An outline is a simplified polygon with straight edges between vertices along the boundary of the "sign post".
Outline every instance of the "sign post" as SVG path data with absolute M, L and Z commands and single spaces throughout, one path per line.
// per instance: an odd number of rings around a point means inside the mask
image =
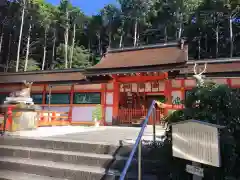
M 201 166 L 201 164 L 210 165 L 210 166 L 219 167 L 221 166 L 220 157 L 219 131 L 219 129 L 224 127 L 204 122 L 201 121 L 191 120 L 184 121 L 172 124 L 172 144 L 173 156 L 175 157 L 192 161 L 192 165 L 186 165 L 186 172 L 193 174 L 193 180 L 201 180 L 204 176 L 204 170 Z
M 201 169 L 201 164 L 194 162 L 192 162 L 192 165 L 186 165 L 186 171 L 191 174 L 193 174 L 193 180 L 201 180 L 204 176 L 204 171 L 202 167 Z

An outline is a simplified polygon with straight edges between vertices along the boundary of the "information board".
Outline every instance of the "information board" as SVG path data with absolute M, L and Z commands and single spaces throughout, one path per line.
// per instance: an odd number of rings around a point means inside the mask
M 217 167 L 220 167 L 220 157 L 219 138 L 219 134 L 218 129 L 223 127 L 199 121 L 191 120 L 183 121 L 178 123 L 172 124 L 172 144 L 173 156 L 176 157 L 200 163 Z

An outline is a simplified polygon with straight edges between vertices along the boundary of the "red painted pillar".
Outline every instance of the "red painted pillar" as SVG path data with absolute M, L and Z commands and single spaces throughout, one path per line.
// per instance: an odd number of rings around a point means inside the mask
M 71 125 L 72 121 L 72 115 L 74 100 L 74 83 L 71 87 L 70 98 L 70 105 L 68 115 L 68 120 Z
M 113 86 L 114 89 L 113 94 L 113 116 L 112 123 L 114 124 L 118 121 L 119 109 L 119 102 L 120 96 L 119 98 L 120 94 L 120 86 L 119 82 L 118 82 L 115 80 L 114 79 Z
M 172 84 L 171 80 L 168 79 L 168 75 L 165 75 L 165 86 L 164 95 L 166 99 L 166 102 L 164 103 L 168 104 L 172 104 Z M 163 110 L 163 116 L 166 116 L 168 114 L 168 110 L 170 109 L 166 108 Z
M 102 85 L 101 90 L 101 99 L 102 113 L 102 118 L 101 125 L 102 123 L 105 127 L 106 125 L 106 117 L 105 119 L 106 115 L 106 84 L 102 84 L 101 87 Z
M 9 105 L 11 106 L 8 106 L 6 113 L 7 116 L 5 117 L 7 118 L 5 124 L 6 122 L 5 126 L 5 130 L 9 130 L 8 131 L 11 129 L 12 125 L 12 114 L 13 106 Z

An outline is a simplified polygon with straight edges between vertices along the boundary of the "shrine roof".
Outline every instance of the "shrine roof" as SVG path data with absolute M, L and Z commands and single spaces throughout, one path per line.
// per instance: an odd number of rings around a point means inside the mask
M 214 59 L 196 60 L 192 60 L 187 62 L 187 64 L 186 68 L 182 68 L 180 71 L 180 76 L 185 76 L 192 75 L 194 74 L 193 70 L 194 68 L 194 64 L 196 63 L 198 64 L 197 68 L 202 69 L 203 69 L 205 63 L 207 63 L 207 68 L 205 73 L 203 73 L 207 75 L 218 76 L 222 75 L 225 76 L 239 76 L 240 74 L 240 58 L 225 58 L 223 59 Z
M 159 44 L 128 48 L 115 49 L 111 49 L 104 55 L 99 63 L 92 67 L 87 69 L 86 73 L 96 72 L 103 73 L 111 73 L 132 72 L 134 71 L 139 72 L 147 70 L 151 71 L 158 70 L 162 70 L 175 68 L 179 66 L 185 65 L 188 59 L 188 46 L 183 44 L 174 42 L 175 43 Z
M 24 72 L 4 73 L 0 73 L 0 83 L 20 83 L 24 81 L 24 80 L 29 82 L 40 83 L 59 83 L 57 82 L 66 83 L 77 81 L 75 82 L 84 81 L 85 79 L 85 77 L 82 72 L 85 70 L 81 69 L 67 69 L 65 70 L 59 70 L 39 71 L 30 71 Z

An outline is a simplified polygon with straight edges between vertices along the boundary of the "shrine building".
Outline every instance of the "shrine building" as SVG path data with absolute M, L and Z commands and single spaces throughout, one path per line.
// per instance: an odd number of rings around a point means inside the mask
M 101 104 L 102 114 L 101 125 L 130 125 L 145 116 L 152 101 L 155 100 L 177 105 L 185 98 L 187 92 L 197 85 L 192 77 L 193 73 L 193 67 L 196 61 L 200 70 L 207 62 L 207 68 L 204 74 L 208 78 L 220 84 L 226 84 L 234 88 L 240 88 L 240 59 L 209 59 L 193 61 L 188 58 L 188 45 L 176 43 L 169 43 L 167 44 L 157 44 L 131 48 L 111 49 L 104 55 L 99 63 L 92 67 L 85 69 L 73 69 L 40 71 L 34 71 L 11 73 L 0 73 L 0 101 L 4 101 L 10 92 L 21 89 L 21 82 L 25 80 L 33 83 L 31 91 L 31 95 L 35 103 L 44 111 L 67 112 L 67 117 L 64 121 L 64 125 L 68 124 L 73 125 L 94 125 L 93 112 L 97 105 Z M 161 118 L 168 112 L 157 108 L 156 121 L 160 123 Z M 51 125 L 52 122 L 48 122 L 44 125 Z M 153 123 L 150 119 L 149 124 Z

